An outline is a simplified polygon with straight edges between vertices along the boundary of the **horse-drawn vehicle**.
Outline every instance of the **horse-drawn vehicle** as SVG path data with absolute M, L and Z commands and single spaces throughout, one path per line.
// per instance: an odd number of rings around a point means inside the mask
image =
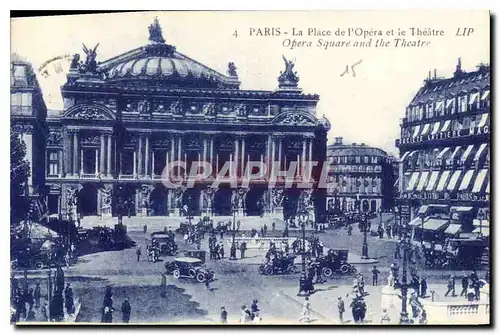
M 348 258 L 348 250 L 336 249 L 331 249 L 327 251 L 327 255 L 318 259 L 322 268 L 322 275 L 327 278 L 332 277 L 334 273 L 350 274 L 354 274 L 358 271 L 355 267 L 347 262 Z
M 264 263 L 259 266 L 259 273 L 264 275 L 283 274 L 292 274 L 298 272 L 298 268 L 294 264 L 295 254 L 284 254 L 280 251 L 277 251 L 271 259 L 267 259 Z

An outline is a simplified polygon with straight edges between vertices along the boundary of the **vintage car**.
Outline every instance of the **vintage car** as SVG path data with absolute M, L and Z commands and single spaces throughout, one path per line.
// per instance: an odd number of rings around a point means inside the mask
M 322 269 L 322 275 L 327 278 L 333 276 L 334 272 L 339 272 L 343 274 L 354 274 L 358 271 L 355 267 L 347 262 L 348 256 L 348 250 L 337 250 L 331 249 L 327 251 L 327 255 L 317 260 L 320 262 Z
M 187 278 L 194 279 L 201 284 L 207 280 L 212 281 L 215 279 L 215 274 L 212 270 L 208 269 L 203 266 L 203 261 L 197 258 L 191 257 L 179 257 L 170 262 L 165 262 L 166 274 L 172 274 L 174 278 L 178 279 L 182 277 Z
M 157 256 L 162 255 L 174 255 L 177 253 L 178 247 L 175 242 L 173 233 L 165 232 L 164 230 L 160 232 L 155 232 L 151 233 L 151 245 L 149 246 L 152 250 L 156 250 L 158 254 Z
M 292 274 L 298 272 L 298 269 L 294 264 L 295 255 L 289 255 L 285 256 L 282 252 L 277 252 L 276 256 L 268 261 L 266 260 L 263 264 L 259 266 L 259 273 L 265 275 L 271 275 L 280 273 L 283 274 Z

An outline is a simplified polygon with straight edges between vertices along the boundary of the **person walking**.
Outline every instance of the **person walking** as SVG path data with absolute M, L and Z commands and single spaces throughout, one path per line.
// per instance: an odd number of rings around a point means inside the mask
M 339 316 L 339 320 L 342 325 L 344 323 L 343 316 L 343 315 L 345 311 L 345 304 L 341 296 L 339 296 L 338 299 L 337 305 Z
M 447 293 L 446 291 L 445 296 L 446 298 L 451 291 L 452 293 L 452 297 L 455 297 L 455 279 L 454 275 L 451 275 L 448 281 L 447 288 Z
M 391 320 L 389 315 L 387 311 L 387 309 L 383 309 L 382 312 L 382 314 L 380 318 L 380 324 L 386 324 L 390 323 Z
M 307 322 L 311 322 L 310 309 L 309 297 L 305 297 L 305 299 L 304 303 L 302 307 L 301 315 L 299 319 L 299 322 L 301 322 L 305 319 Z
M 418 317 L 418 312 L 421 307 L 421 305 L 415 292 L 412 292 L 409 301 L 412 311 L 412 317 L 414 318 Z
M 275 232 L 276 225 L 274 220 L 272 223 L 272 231 Z
M 40 283 L 38 282 L 37 281 L 34 292 L 35 308 L 39 308 L 40 306 L 41 292 Z
M 258 300 L 256 299 L 254 299 L 251 306 L 252 317 L 252 321 L 253 320 L 260 310 L 259 311 L 258 304 L 257 306 Z
M 463 273 L 461 280 L 462 286 L 462 290 L 460 294 L 460 296 L 467 296 L 467 290 L 469 285 L 468 281 L 468 277 L 464 274 Z
M 246 243 L 244 242 L 243 241 L 240 245 L 241 259 L 243 259 L 245 255 L 246 247 Z
M 226 311 L 224 306 L 222 306 L 221 309 L 220 318 L 220 322 L 223 324 L 227 324 L 227 318 L 228 314 L 227 311 Z
M 395 248 L 394 255 L 394 259 L 399 260 L 397 259 L 401 259 L 400 248 L 401 250 L 401 245 L 399 241 L 398 241 Z
M 386 234 L 388 239 L 392 239 L 391 233 L 391 229 L 392 231 L 391 225 L 387 224 L 386 227 Z
M 25 300 L 25 301 L 28 305 L 28 316 L 31 311 L 32 311 L 34 303 L 34 292 L 33 288 L 29 288 L 29 289 L 26 295 Z
M 423 276 L 421 281 L 420 282 L 420 287 L 421 297 L 424 298 L 427 296 L 427 287 L 428 289 L 426 278 L 427 277 Z
M 68 314 L 70 314 L 70 315 L 74 313 L 74 309 L 73 292 L 69 282 L 66 287 L 64 292 L 65 298 L 65 306 Z
M 427 315 L 425 310 L 422 310 L 421 316 L 419 320 L 419 324 L 427 324 Z
M 347 228 L 348 236 L 351 236 L 352 234 L 353 229 L 352 224 L 348 224 Z
M 241 312 L 240 323 L 247 323 L 251 322 L 251 313 L 248 309 L 246 305 L 243 305 L 241 308 Z
M 136 250 L 137 261 L 139 262 L 140 260 L 141 253 L 141 249 L 139 245 Z
M 147 224 L 144 224 L 143 229 L 144 234 L 146 234 L 147 230 L 148 226 L 147 228 Z
M 378 284 L 378 277 L 380 273 L 380 272 L 374 264 L 372 271 L 372 284 L 373 286 L 377 286 Z
M 131 311 L 131 306 L 127 298 L 126 297 L 121 306 L 122 316 L 122 322 L 125 323 L 129 323 L 130 319 Z

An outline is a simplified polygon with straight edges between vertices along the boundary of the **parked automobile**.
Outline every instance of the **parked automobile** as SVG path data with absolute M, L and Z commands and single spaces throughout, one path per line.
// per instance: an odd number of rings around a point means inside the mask
M 197 258 L 191 257 L 179 257 L 170 262 L 165 262 L 166 273 L 170 275 L 171 274 L 174 278 L 178 279 L 182 277 L 187 278 L 194 279 L 198 282 L 201 283 L 205 282 L 208 277 L 209 282 L 215 280 L 215 273 L 211 270 L 203 266 L 203 261 Z

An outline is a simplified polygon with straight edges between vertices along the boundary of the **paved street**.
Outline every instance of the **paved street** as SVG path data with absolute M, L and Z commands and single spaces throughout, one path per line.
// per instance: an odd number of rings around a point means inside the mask
M 145 248 L 150 231 L 159 230 L 165 225 L 174 227 L 179 221 L 162 218 L 146 219 L 132 218 L 126 220 L 129 235 L 143 250 L 142 260 L 136 261 L 135 248 L 119 251 L 102 252 L 81 257 L 78 263 L 65 271 L 67 279 L 74 288 L 75 295 L 81 299 L 82 307 L 78 320 L 84 322 L 99 322 L 102 302 L 106 285 L 113 285 L 115 308 L 114 322 L 119 322 L 121 317 L 120 306 L 125 296 L 129 299 L 132 306 L 131 322 L 218 322 L 220 307 L 225 306 L 229 314 L 229 322 L 238 322 L 242 304 L 250 305 L 253 299 L 257 299 L 263 321 L 272 323 L 297 322 L 304 299 L 297 297 L 299 274 L 268 276 L 261 276 L 256 269 L 262 261 L 263 255 L 249 253 L 250 262 L 223 260 L 219 261 L 207 260 L 207 266 L 216 272 L 216 281 L 211 284 L 211 289 L 207 290 L 204 285 L 185 279 L 176 280 L 170 275 L 167 280 L 168 292 L 166 299 L 160 297 L 160 274 L 164 269 L 163 261 L 174 258 L 169 256 L 156 263 L 148 262 L 145 258 Z M 351 292 L 352 278 L 348 276 L 337 276 L 327 283 L 316 286 L 317 292 L 311 296 L 311 306 L 315 323 L 337 323 L 336 300 L 339 295 L 345 297 Z M 352 236 L 347 236 L 345 229 L 331 230 L 319 236 L 325 247 L 350 249 L 350 259 L 359 259 L 363 236 L 355 229 Z M 370 256 L 379 259 L 379 267 L 382 273 L 379 280 L 381 284 L 385 284 L 394 246 L 394 242 L 369 236 Z M 366 299 L 368 307 L 367 320 L 372 322 L 380 317 L 380 287 L 370 287 L 372 264 L 359 264 L 355 266 L 365 274 L 368 295 Z M 430 289 L 434 289 L 444 295 L 446 279 L 451 272 L 434 270 L 425 273 L 429 279 Z M 29 271 L 29 279 L 44 281 L 47 272 Z M 181 254 L 186 250 L 192 250 L 194 246 L 186 246 L 182 240 L 181 236 L 177 234 L 176 238 Z M 345 318 L 348 322 L 353 319 L 348 306 L 352 298 L 347 297 Z M 142 227 L 144 221 L 148 221 L 148 233 L 143 234 Z M 208 249 L 206 239 L 201 246 L 204 251 Z M 226 249 L 226 258 L 230 252 Z

